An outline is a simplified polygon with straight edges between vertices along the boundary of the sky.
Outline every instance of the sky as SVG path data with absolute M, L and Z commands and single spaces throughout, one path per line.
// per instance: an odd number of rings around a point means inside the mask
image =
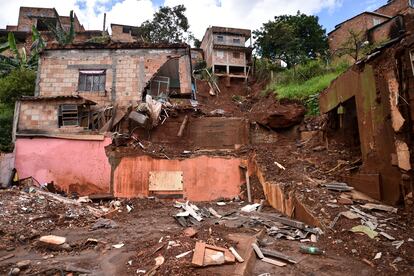
M 318 16 L 322 26 L 329 32 L 339 23 L 363 11 L 371 11 L 385 4 L 388 0 L 151 0 L 22 0 L 0 0 L 0 28 L 5 28 L 6 25 L 17 25 L 19 6 L 55 7 L 60 15 L 69 15 L 70 10 L 74 10 L 82 24 L 88 29 L 101 30 L 103 23 L 103 14 L 107 12 L 107 23 L 114 23 L 138 26 L 147 19 L 151 19 L 153 14 L 160 5 L 173 6 L 183 3 L 187 9 L 186 14 L 190 24 L 190 29 L 197 38 L 201 39 L 207 27 L 214 25 L 220 26 L 246 28 L 254 30 L 259 28 L 266 22 L 281 14 L 294 14 L 299 10 L 304 13 Z

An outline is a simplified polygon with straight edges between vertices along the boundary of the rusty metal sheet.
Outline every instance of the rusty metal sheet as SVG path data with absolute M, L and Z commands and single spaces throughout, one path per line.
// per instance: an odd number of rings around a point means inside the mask
M 149 191 L 182 191 L 183 189 L 183 172 L 181 171 L 150 171 L 149 174 Z

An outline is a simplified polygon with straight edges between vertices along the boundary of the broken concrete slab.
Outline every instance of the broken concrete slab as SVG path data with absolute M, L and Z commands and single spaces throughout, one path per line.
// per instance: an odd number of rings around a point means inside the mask
M 361 205 L 362 208 L 370 210 L 378 210 L 382 211 L 389 212 L 397 213 L 398 209 L 399 208 L 397 208 L 390 206 L 379 204 L 369 203 L 365 203 L 367 204 Z

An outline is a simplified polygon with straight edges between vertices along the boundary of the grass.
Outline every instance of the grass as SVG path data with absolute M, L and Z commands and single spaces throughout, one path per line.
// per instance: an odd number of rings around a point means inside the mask
M 338 72 L 333 72 L 323 75 L 317 76 L 300 83 L 278 84 L 273 84 L 271 88 L 277 94 L 277 98 L 282 99 L 282 98 L 303 100 L 308 98 L 308 97 L 319 93 L 325 89 L 330 85 L 331 81 L 338 77 L 340 73 Z

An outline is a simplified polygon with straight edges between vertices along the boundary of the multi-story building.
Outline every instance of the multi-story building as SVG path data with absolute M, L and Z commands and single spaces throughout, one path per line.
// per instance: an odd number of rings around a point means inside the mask
M 208 28 L 202 40 L 201 47 L 204 51 L 204 55 L 207 66 L 212 68 L 213 72 L 218 76 L 224 76 L 234 78 L 247 78 L 249 73 L 251 58 L 252 47 L 251 46 L 251 31 L 246 29 L 230 28 L 213 26 Z M 248 40 L 250 40 L 250 45 L 247 47 L 245 46 Z

